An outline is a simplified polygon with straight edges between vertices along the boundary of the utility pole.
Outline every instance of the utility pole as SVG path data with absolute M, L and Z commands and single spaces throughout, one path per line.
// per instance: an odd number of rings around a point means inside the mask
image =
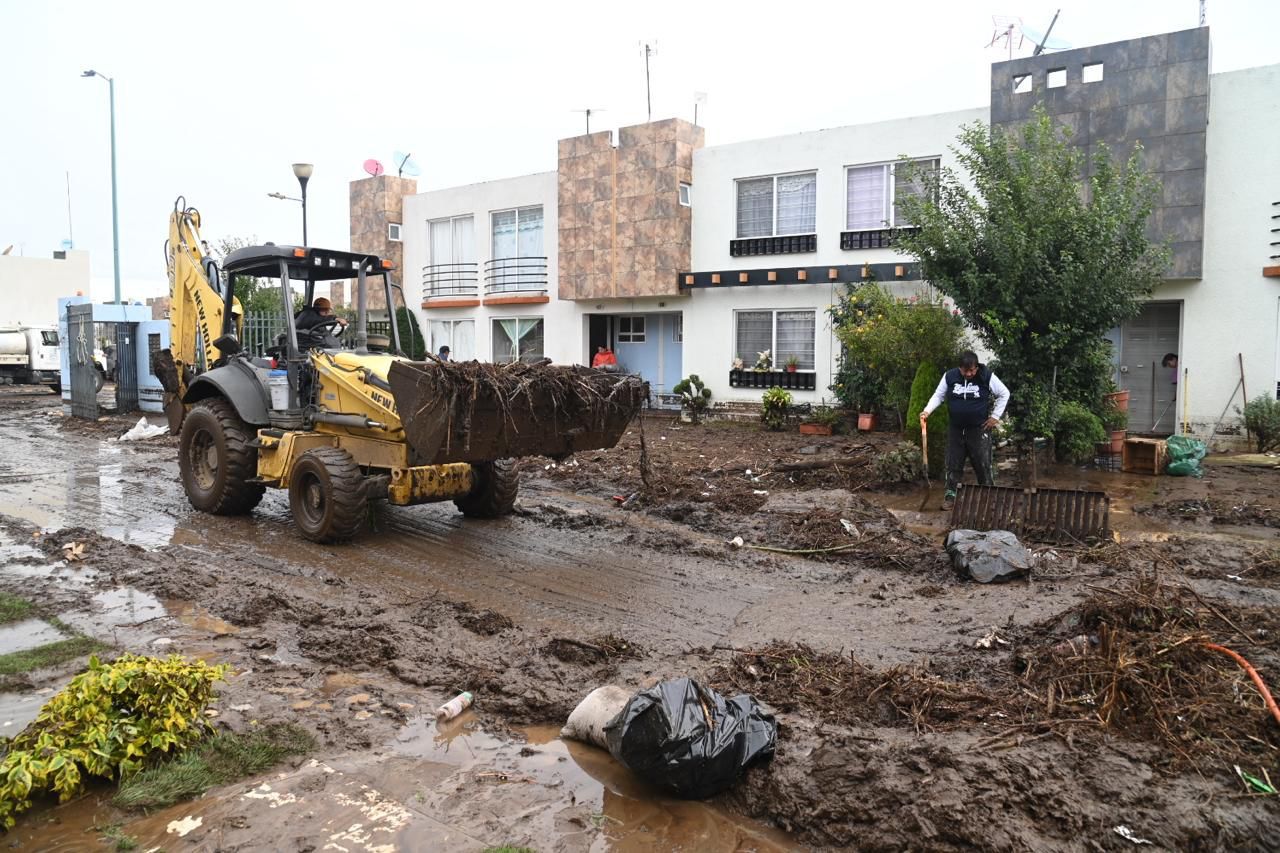
M 646 42 L 643 47 L 645 62 L 646 93 L 647 115 L 647 121 L 652 121 L 651 95 L 650 72 L 650 65 L 649 60 L 651 55 L 656 55 L 657 51 L 655 47 Z

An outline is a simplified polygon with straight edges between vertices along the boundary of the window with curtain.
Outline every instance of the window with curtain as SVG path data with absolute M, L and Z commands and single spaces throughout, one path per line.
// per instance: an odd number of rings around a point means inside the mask
M 936 173 L 940 166 L 940 159 L 935 158 L 913 161 L 912 165 L 917 171 L 916 176 L 909 176 L 908 171 L 899 164 L 883 164 L 849 167 L 846 171 L 846 230 L 875 230 L 891 227 L 906 227 L 910 225 L 903 214 L 898 200 L 908 195 L 920 196 L 924 191 L 922 176 Z
M 497 363 L 528 362 L 535 362 L 544 358 L 544 326 L 542 318 L 511 318 L 493 320 L 493 361 Z
M 464 216 L 433 220 L 428 223 L 429 263 L 424 279 L 427 295 L 437 292 L 446 293 L 453 292 L 460 286 L 467 286 L 474 283 L 475 270 L 467 266 L 475 262 L 474 227 L 473 216 Z
M 756 363 L 759 353 L 767 349 L 771 352 L 774 369 L 781 369 L 791 357 L 796 357 L 798 370 L 815 370 L 816 314 L 814 310 L 752 310 L 735 312 L 735 357 L 740 359 L 748 370 Z
M 494 259 L 543 257 L 544 253 L 543 224 L 543 209 L 540 205 L 523 208 L 493 212 L 492 217 L 492 250 Z
M 437 353 L 441 346 L 450 346 L 451 359 L 455 361 L 470 361 L 476 359 L 475 340 L 475 324 L 473 319 L 441 320 L 432 319 L 428 321 L 429 338 L 428 345 L 432 353 Z
M 816 172 L 737 180 L 737 239 L 814 233 L 816 229 Z

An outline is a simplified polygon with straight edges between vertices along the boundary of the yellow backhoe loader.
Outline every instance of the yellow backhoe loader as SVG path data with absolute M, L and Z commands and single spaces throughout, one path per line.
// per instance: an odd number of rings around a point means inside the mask
M 518 487 L 514 458 L 536 454 L 560 459 L 576 451 L 613 447 L 648 397 L 648 385 L 638 378 L 574 366 L 553 366 L 547 361 L 511 364 L 416 362 L 404 357 L 396 321 L 387 336 L 367 334 L 368 287 L 378 280 L 388 306 L 395 306 L 392 262 L 364 253 L 270 244 L 239 249 L 226 257 L 220 269 L 199 238 L 200 214 L 179 197 L 171 218 L 166 254 L 171 288 L 171 346 L 156 357 L 156 373 L 164 386 L 171 433 L 180 435 L 179 466 L 186 495 L 197 510 L 226 515 L 250 513 L 268 487 L 287 489 L 294 521 L 305 537 L 318 542 L 342 542 L 354 537 L 373 499 L 401 505 L 452 500 L 466 516 L 497 517 L 512 511 Z M 281 294 L 280 334 L 266 352 L 256 355 L 243 351 L 243 312 L 234 290 L 238 276 L 278 280 Z M 290 307 L 299 291 L 310 306 L 318 283 L 352 279 L 356 282 L 357 314 L 353 348 L 344 348 L 333 335 L 336 316 L 310 329 L 298 329 Z

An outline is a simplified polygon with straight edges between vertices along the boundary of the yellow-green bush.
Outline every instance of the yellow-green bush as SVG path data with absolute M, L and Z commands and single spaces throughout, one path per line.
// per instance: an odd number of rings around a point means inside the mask
M 125 654 L 106 664 L 91 656 L 88 668 L 45 705 L 36 719 L 11 740 L 3 744 L 4 757 L 0 764 L 0 819 L 6 829 L 13 827 L 16 815 L 30 808 L 33 796 L 56 792 L 64 802 L 83 790 L 85 776 L 121 779 L 141 769 L 149 756 L 183 749 L 208 732 L 204 711 L 213 696 L 213 685 L 224 678 L 229 667 L 188 660 L 176 655 L 163 659 Z

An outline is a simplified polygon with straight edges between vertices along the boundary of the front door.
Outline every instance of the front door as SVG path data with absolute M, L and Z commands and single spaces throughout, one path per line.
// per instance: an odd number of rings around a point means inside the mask
M 1177 400 L 1178 370 L 1162 366 L 1164 355 L 1178 352 L 1180 303 L 1148 303 L 1137 317 L 1125 322 L 1121 329 L 1119 359 L 1119 388 L 1130 391 L 1128 430 L 1132 433 L 1166 435 L 1174 432 L 1178 421 Z

